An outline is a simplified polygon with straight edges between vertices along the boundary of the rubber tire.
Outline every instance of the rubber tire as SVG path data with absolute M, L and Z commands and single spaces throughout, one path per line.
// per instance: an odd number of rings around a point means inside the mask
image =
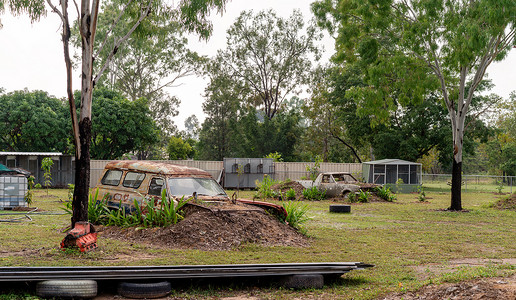
M 118 295 L 128 298 L 141 299 L 148 298 L 146 299 L 154 298 L 158 298 L 167 296 L 171 291 L 171 284 L 167 280 L 162 282 L 152 283 L 138 283 L 124 282 L 120 282 L 118 286 Z
M 319 274 L 301 274 L 297 275 L 284 276 L 280 279 L 279 284 L 283 287 L 289 289 L 319 289 L 323 288 L 324 284 L 324 279 L 323 275 Z
M 64 298 L 94 298 L 97 294 L 97 282 L 93 280 L 50 280 L 46 281 L 38 282 L 36 286 L 36 292 L 37 296 L 45 298 L 63 297 Z
M 350 213 L 351 211 L 351 206 L 349 205 L 330 205 L 329 208 L 329 212 L 342 213 Z

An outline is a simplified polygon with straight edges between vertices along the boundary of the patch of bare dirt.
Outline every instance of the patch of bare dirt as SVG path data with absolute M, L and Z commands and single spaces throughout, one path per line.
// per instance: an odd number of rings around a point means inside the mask
M 290 226 L 280 222 L 274 217 L 261 210 L 256 209 L 246 210 L 211 210 L 199 208 L 187 210 L 185 218 L 176 224 L 165 228 L 157 228 L 136 230 L 132 228 L 125 229 L 114 227 L 98 227 L 97 230 L 101 238 L 104 237 L 122 240 L 147 243 L 154 246 L 166 248 L 212 250 L 226 250 L 235 248 L 246 243 L 253 243 L 270 246 L 292 246 L 301 247 L 310 245 L 308 239 Z
M 516 275 L 506 278 L 494 278 L 482 279 L 457 283 L 451 283 L 447 284 L 426 286 L 414 292 L 400 293 L 393 294 L 380 298 L 384 300 L 434 300 L 449 299 L 464 300 L 497 299 L 516 299 Z
M 449 261 L 445 264 L 429 264 L 416 266 L 412 266 L 412 269 L 416 272 L 418 280 L 425 280 L 431 278 L 429 277 L 438 276 L 445 273 L 450 273 L 456 271 L 461 267 L 468 266 L 477 266 L 500 265 L 507 264 L 516 266 L 516 258 L 500 259 L 489 259 L 467 258 Z
M 499 209 L 505 209 L 512 210 L 516 210 L 516 193 L 514 193 L 508 197 L 499 200 L 495 203 L 495 207 Z

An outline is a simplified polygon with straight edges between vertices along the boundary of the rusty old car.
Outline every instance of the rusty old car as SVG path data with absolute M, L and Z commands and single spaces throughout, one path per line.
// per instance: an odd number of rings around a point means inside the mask
M 283 218 L 287 215 L 285 209 L 281 206 L 266 202 L 238 199 L 234 196 L 230 198 L 219 184 L 213 178 L 209 173 L 201 169 L 162 162 L 146 161 L 112 161 L 107 163 L 95 189 L 98 189 L 100 199 L 106 199 L 108 208 L 117 209 L 123 209 L 129 213 L 134 211 L 135 200 L 141 205 L 143 199 L 153 199 L 157 203 L 161 200 L 162 190 L 166 191 L 167 199 L 176 202 L 182 198 L 191 199 L 187 204 L 205 209 L 230 211 L 264 209 Z
M 314 181 L 310 180 L 302 180 L 298 181 L 304 188 L 308 188 L 317 187 L 317 189 L 326 191 L 326 195 L 329 197 L 346 197 L 350 193 L 356 193 L 361 189 L 362 185 L 351 173 L 347 172 L 323 172 L 325 173 L 320 173 Z

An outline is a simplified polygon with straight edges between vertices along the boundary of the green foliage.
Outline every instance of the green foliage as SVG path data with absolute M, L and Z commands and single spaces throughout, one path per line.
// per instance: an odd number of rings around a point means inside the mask
M 31 152 L 69 152 L 71 148 L 68 139 L 71 128 L 68 118 L 69 113 L 64 103 L 56 98 L 49 96 L 46 92 L 40 91 L 36 91 L 30 92 L 25 90 L 23 91 L 17 91 L 5 94 L 0 94 L 0 149 L 5 149 L 10 151 Z
M 301 202 L 292 201 L 288 201 L 283 203 L 282 205 L 287 212 L 287 217 L 285 222 L 294 228 L 299 230 L 304 234 L 307 232 L 301 226 L 302 223 L 304 223 L 310 219 L 307 215 L 309 210 L 309 205 Z
M 419 186 L 418 187 L 418 200 L 421 202 L 425 202 L 427 200 L 426 193 L 423 186 L 421 185 Z
M 171 160 L 182 160 L 190 158 L 193 158 L 194 154 L 194 150 L 190 144 L 179 137 L 171 137 L 169 140 L 168 144 L 167 149 L 168 158 Z
M 504 187 L 503 182 L 502 180 L 499 180 L 495 183 L 497 183 L 497 187 L 496 188 L 498 193 L 501 194 Z
M 68 184 L 68 201 L 72 201 L 73 199 L 73 197 L 75 186 L 74 184 Z
M 290 200 L 294 200 L 296 197 L 296 193 L 294 189 L 292 188 L 291 188 L 285 192 L 285 195 L 286 199 Z
M 181 78 L 197 73 L 203 69 L 198 65 L 205 59 L 188 49 L 187 45 L 188 41 L 180 24 L 172 12 L 159 6 L 163 5 L 163 1 L 154 1 L 151 14 L 144 19 L 133 34 L 125 41 L 123 47 L 119 47 L 110 67 L 103 74 L 97 86 L 109 87 L 120 92 L 130 100 L 134 101 L 141 98 L 148 99 L 151 115 L 159 129 L 162 139 L 166 140 L 177 131 L 173 119 L 178 113 L 180 100 L 167 92 L 168 88 L 175 86 Z M 125 11 L 126 17 L 122 18 L 113 30 L 112 25 L 113 20 L 122 10 L 123 6 L 115 1 L 105 3 L 98 19 L 96 38 L 102 41 L 108 36 L 107 43 L 112 45 L 132 26 L 140 11 L 140 3 L 133 2 Z M 103 47 L 98 57 L 107 57 L 111 48 Z M 80 47 L 80 36 L 77 32 L 74 42 L 76 46 Z M 99 59 L 94 61 L 95 67 L 99 68 L 104 61 Z M 100 50 L 102 44 L 98 42 L 95 46 L 95 52 Z
M 27 192 L 24 197 L 24 199 L 28 206 L 29 206 L 32 204 L 33 200 L 33 196 L 34 190 L 33 192 L 34 186 L 34 182 L 35 178 L 33 176 L 29 176 L 27 179 L 28 183 L 28 187 Z
M 315 42 L 323 37 L 314 26 L 308 25 L 304 34 L 304 22 L 302 14 L 296 9 L 288 19 L 280 18 L 273 10 L 269 9 L 255 13 L 251 11 L 243 11 L 227 32 L 227 50 L 219 51 L 216 60 L 221 71 L 233 77 L 233 84 L 241 87 L 245 94 L 242 100 L 248 100 L 254 107 L 263 106 L 266 119 L 272 120 L 281 107 L 286 96 L 296 90 L 309 81 L 311 61 L 314 57 L 318 60 L 320 51 Z
M 26 0 L 22 1 L 18 0 L 0 0 L 0 13 L 3 13 L 6 7 L 5 3 L 9 9 L 14 15 L 18 15 L 26 13 L 29 17 L 32 22 L 39 20 L 42 15 L 43 17 L 46 13 L 45 5 L 46 1 L 42 0 Z M 2 25 L 0 21 L 0 30 Z
M 38 183 L 34 185 L 34 188 L 37 189 L 41 189 L 42 187 L 40 183 Z
M 142 98 L 134 101 L 130 101 L 124 97 L 118 92 L 109 90 L 104 88 L 96 88 L 93 93 L 93 104 L 91 157 L 97 159 L 116 159 L 122 157 L 123 153 L 138 151 L 142 151 L 155 144 L 159 141 L 159 134 L 156 125 L 152 119 L 147 100 Z
M 153 199 L 142 198 L 140 203 L 135 199 L 133 204 L 134 212 L 130 213 L 120 205 L 121 209 L 112 209 L 107 206 L 107 195 L 104 199 L 98 200 L 98 188 L 95 193 L 89 195 L 88 210 L 88 214 L 89 222 L 96 225 L 101 225 L 125 227 L 133 227 L 138 226 L 147 228 L 152 227 L 166 227 L 175 224 L 184 218 L 180 211 L 182 207 L 191 199 L 183 197 L 176 203 L 168 199 L 165 188 L 162 192 L 160 202 Z M 68 213 L 72 215 L 72 206 L 71 202 L 66 202 L 64 210 Z
M 43 159 L 41 163 L 41 167 L 44 172 L 43 176 L 44 178 L 44 185 L 47 189 L 47 196 L 48 194 L 48 189 L 52 184 L 52 178 L 51 169 L 53 165 L 53 161 L 51 158 L 47 157 Z
M 257 180 L 255 183 L 258 190 L 255 194 L 255 198 L 265 199 L 274 198 L 278 197 L 278 193 L 272 189 L 272 186 L 278 183 L 278 182 L 274 180 L 269 176 L 265 174 L 262 181 L 261 182 Z
M 270 120 L 264 116 L 264 113 L 253 108 L 249 108 L 242 111 L 243 115 L 235 122 L 233 127 L 236 132 L 233 137 L 232 150 L 236 157 L 263 157 L 272 152 L 277 152 L 281 154 L 284 161 L 295 161 L 296 155 L 296 146 L 303 131 L 303 129 L 300 124 L 300 115 L 294 111 L 284 111 L 276 114 L 274 118 Z
M 273 159 L 274 162 L 282 162 L 283 160 L 281 153 L 279 153 L 276 151 L 274 152 L 272 152 L 266 155 L 265 158 L 269 158 Z
M 385 186 L 381 186 L 383 187 L 376 187 L 375 190 L 375 194 L 379 197 L 386 201 L 391 202 L 395 201 L 396 200 L 396 196 L 389 190 L 391 189 Z
M 314 182 L 319 174 L 320 163 L 323 161 L 321 156 L 320 155 L 316 155 L 314 164 L 312 165 L 306 165 L 305 169 L 309 174 L 310 179 Z
M 324 200 L 326 197 L 326 190 L 320 190 L 316 187 L 315 186 L 310 188 L 305 189 L 302 191 L 303 195 L 306 200 L 312 200 L 317 201 Z
M 350 193 L 348 196 L 348 198 L 349 202 L 354 203 L 365 203 L 369 202 L 369 201 L 371 194 L 368 192 L 360 189 L 357 193 Z

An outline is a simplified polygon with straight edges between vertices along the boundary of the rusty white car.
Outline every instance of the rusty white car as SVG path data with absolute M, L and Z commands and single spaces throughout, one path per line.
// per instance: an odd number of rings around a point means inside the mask
M 322 191 L 326 191 L 326 197 L 344 197 L 351 193 L 356 193 L 361 188 L 360 183 L 351 173 L 347 172 L 326 172 L 324 173 L 320 173 L 314 181 L 310 180 L 302 180 L 298 181 L 305 188 L 309 188 L 316 187 Z
M 113 209 L 124 209 L 127 213 L 135 210 L 135 201 L 141 205 L 144 198 L 153 199 L 157 204 L 161 199 L 162 191 L 166 190 L 167 200 L 176 202 L 182 198 L 194 200 L 188 204 L 212 210 L 229 210 L 233 211 L 250 209 L 259 207 L 271 211 L 280 216 L 286 217 L 287 213 L 283 207 L 272 203 L 234 198 L 230 199 L 224 190 L 212 177 L 208 172 L 200 169 L 167 163 L 150 161 L 112 161 L 107 163 L 100 179 L 95 188 L 99 190 L 99 199 L 106 199 L 107 206 Z

